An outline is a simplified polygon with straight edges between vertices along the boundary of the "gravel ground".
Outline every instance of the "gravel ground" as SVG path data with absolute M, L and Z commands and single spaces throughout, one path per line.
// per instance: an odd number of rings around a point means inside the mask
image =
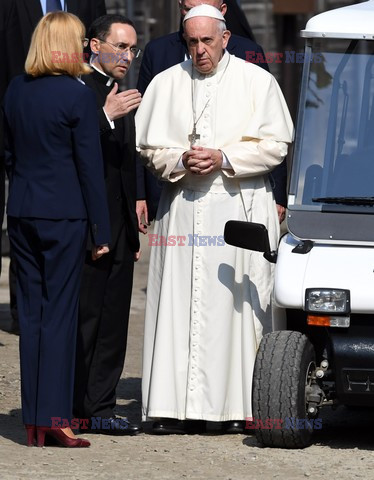
M 18 344 L 18 337 L 9 333 L 10 322 L 7 274 L 8 262 L 6 257 L 3 262 L 3 272 L 0 282 L 0 476 L 1 480 L 16 479 L 132 479 L 284 479 L 301 479 L 305 478 L 350 480 L 357 478 L 374 479 L 374 409 L 349 410 L 343 407 L 322 412 L 323 428 L 316 433 L 314 445 L 304 450 L 287 450 L 261 448 L 253 435 L 220 435 L 212 425 L 207 434 L 190 436 L 154 436 L 150 434 L 150 424 L 144 424 L 145 433 L 135 437 L 116 437 L 101 435 L 85 435 L 93 443 L 90 449 L 66 449 L 57 447 L 27 448 L 21 419 Z M 126 364 L 118 390 L 117 414 L 127 416 L 133 421 L 140 421 L 140 387 L 141 357 L 145 290 L 149 251 L 144 243 L 142 259 L 136 267 L 136 272 Z

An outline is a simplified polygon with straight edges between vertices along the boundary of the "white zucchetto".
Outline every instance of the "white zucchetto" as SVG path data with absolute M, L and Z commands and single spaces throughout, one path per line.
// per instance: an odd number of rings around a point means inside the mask
M 217 19 L 222 21 L 225 22 L 225 19 L 221 12 L 216 8 L 210 5 L 203 4 L 198 6 L 194 7 L 190 10 L 188 12 L 185 16 L 183 22 L 184 23 L 189 19 L 195 17 L 208 17 Z

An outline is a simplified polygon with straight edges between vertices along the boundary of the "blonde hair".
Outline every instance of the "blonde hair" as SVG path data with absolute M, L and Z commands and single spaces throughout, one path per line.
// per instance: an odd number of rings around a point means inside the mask
M 84 63 L 83 54 L 83 44 L 85 32 L 85 28 L 79 18 L 72 14 L 66 12 L 59 11 L 46 14 L 39 22 L 36 27 L 32 36 L 30 48 L 26 59 L 25 66 L 26 73 L 35 77 L 45 75 L 60 75 L 65 74 L 73 76 L 90 73 L 91 71 L 90 67 Z

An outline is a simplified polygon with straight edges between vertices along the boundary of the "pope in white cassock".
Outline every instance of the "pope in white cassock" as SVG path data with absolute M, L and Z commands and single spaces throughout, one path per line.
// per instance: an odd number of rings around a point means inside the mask
M 276 80 L 264 69 L 228 54 L 225 50 L 231 32 L 225 30 L 224 16 L 215 8 L 206 4 L 191 9 L 184 19 L 185 36 L 191 59 L 168 69 L 155 77 L 148 88 L 136 115 L 138 150 L 146 165 L 167 184 L 163 191 L 156 218 L 148 279 L 144 342 L 142 391 L 143 419 L 162 418 L 152 426 L 155 433 L 182 433 L 191 431 L 192 420 L 222 421 L 228 433 L 236 432 L 243 420 L 252 416 L 251 398 L 252 378 L 255 356 L 263 334 L 271 331 L 271 295 L 273 279 L 272 265 L 258 252 L 252 252 L 224 244 L 223 235 L 225 224 L 229 219 L 262 223 L 268 228 L 271 248 L 277 248 L 279 226 L 275 202 L 267 174 L 284 159 L 293 133 L 292 122 L 284 99 Z

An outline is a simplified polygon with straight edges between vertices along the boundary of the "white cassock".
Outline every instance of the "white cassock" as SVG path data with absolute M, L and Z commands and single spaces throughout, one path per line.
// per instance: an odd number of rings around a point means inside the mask
M 271 330 L 271 294 L 273 282 L 272 267 L 261 254 L 222 244 L 225 223 L 229 220 L 246 220 L 264 224 L 268 228 L 272 250 L 278 246 L 279 226 L 276 207 L 267 174 L 282 161 L 287 152 L 287 143 L 292 141 L 292 122 L 282 94 L 276 81 L 267 71 L 225 53 L 215 72 L 204 77 L 194 70 L 192 81 L 192 62 L 188 60 L 165 71 L 154 78 L 148 88 L 136 115 L 137 145 L 143 160 L 165 183 L 156 218 L 153 243 L 169 237 L 169 245 L 152 246 L 148 280 L 145 322 L 142 389 L 143 418 L 166 417 L 182 419 L 202 419 L 210 421 L 242 420 L 252 416 L 251 399 L 252 374 L 256 352 L 263 334 Z M 188 137 L 193 127 L 192 97 L 194 97 L 195 121 L 202 114 L 197 124 L 197 132 L 200 136 L 199 145 L 222 150 L 233 168 L 205 176 L 192 175 L 185 170 L 173 173 L 183 152 L 190 149 Z

